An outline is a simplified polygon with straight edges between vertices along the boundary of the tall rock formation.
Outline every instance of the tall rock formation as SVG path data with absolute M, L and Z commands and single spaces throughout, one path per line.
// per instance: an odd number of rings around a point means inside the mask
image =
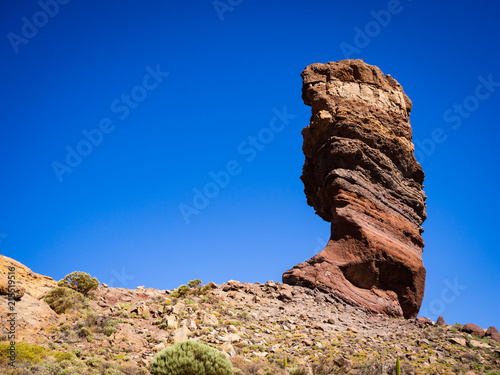
M 302 73 L 304 103 L 312 107 L 312 117 L 309 125 L 303 129 L 305 162 L 302 177 L 308 202 L 320 217 L 331 223 L 331 237 L 325 249 L 311 259 L 284 273 L 283 279 L 285 283 L 319 289 L 362 309 L 391 316 L 416 317 L 424 295 L 426 272 L 422 262 L 423 243 L 421 226 L 426 217 L 425 195 L 423 190 L 424 172 L 414 156 L 411 127 L 409 119 L 412 104 L 399 83 L 389 75 L 384 75 L 379 68 L 367 64 L 360 60 L 345 60 L 324 64 L 311 64 Z

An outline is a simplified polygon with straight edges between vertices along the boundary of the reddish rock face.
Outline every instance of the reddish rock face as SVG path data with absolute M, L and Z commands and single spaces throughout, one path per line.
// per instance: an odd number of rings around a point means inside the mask
M 468 323 L 463 326 L 465 332 L 473 334 L 480 337 L 484 337 L 485 336 L 485 332 L 482 328 L 475 324 L 471 323 Z
M 384 75 L 379 68 L 367 64 L 360 60 L 343 60 L 343 61 L 309 65 L 302 74 L 304 103 L 313 107 L 310 125 L 303 129 L 305 162 L 302 177 L 308 202 L 320 217 L 332 223 L 330 240 L 325 249 L 311 259 L 284 273 L 283 281 L 289 284 L 306 286 L 328 292 L 349 304 L 377 313 L 393 316 L 416 317 L 424 295 L 426 272 L 422 262 L 423 243 L 421 226 L 426 217 L 425 195 L 423 189 L 424 172 L 415 158 L 409 116 L 412 104 L 399 83 L 389 75 Z

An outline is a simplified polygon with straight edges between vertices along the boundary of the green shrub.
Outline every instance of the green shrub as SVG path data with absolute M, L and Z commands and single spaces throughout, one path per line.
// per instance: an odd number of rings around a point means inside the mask
M 231 363 L 224 354 L 212 348 L 205 344 L 189 340 L 182 342 L 176 344 L 159 352 L 154 358 L 151 364 L 151 375 L 232 375 L 233 371 Z
M 71 353 L 55 351 L 52 354 L 53 356 L 58 362 L 69 361 L 73 360 L 75 357 L 75 355 Z M 66 363 L 67 362 L 63 363 L 66 364 Z
M 172 293 L 172 297 L 178 298 L 183 297 L 187 295 L 191 292 L 191 288 L 187 285 L 183 285 L 179 286 L 177 290 L 176 290 Z
M 78 333 L 79 337 L 83 337 L 82 338 L 91 336 L 91 332 L 88 328 L 84 327 L 81 327 Z
M 30 343 L 15 343 L 16 361 L 22 362 L 26 362 L 34 364 L 39 363 L 45 359 L 49 356 L 49 350 L 42 346 L 29 344 Z M 9 362 L 9 355 L 10 343 L 3 342 L 5 343 L 0 343 L 0 357 L 4 362 Z
M 291 375 L 309 375 L 309 371 L 306 368 L 302 367 L 298 367 L 291 369 L 289 373 Z
M 80 310 L 86 307 L 87 302 L 82 294 L 74 290 L 64 287 L 59 286 L 52 289 L 48 292 L 44 298 L 44 301 L 58 314 L 62 314 L 70 311 L 71 310 Z
M 199 279 L 195 279 L 188 282 L 188 286 L 191 288 L 196 289 L 200 287 L 202 283 L 203 282 Z
M 86 295 L 89 291 L 97 289 L 99 285 L 99 281 L 95 277 L 93 278 L 87 273 L 75 271 L 65 276 L 66 277 L 58 282 L 58 286 L 63 287 L 67 287 L 75 290 Z
M 209 282 L 209 283 L 205 285 L 200 288 L 200 294 L 205 294 L 211 290 L 216 288 L 217 287 L 215 283 L 213 282 Z
M 397 357 L 396 364 L 396 375 L 401 375 L 401 370 L 400 361 L 399 357 Z
M 122 322 L 118 319 L 111 319 L 107 321 L 104 326 L 103 331 L 104 334 L 109 337 L 110 336 L 115 332 L 118 330 L 117 325 L 121 323 Z

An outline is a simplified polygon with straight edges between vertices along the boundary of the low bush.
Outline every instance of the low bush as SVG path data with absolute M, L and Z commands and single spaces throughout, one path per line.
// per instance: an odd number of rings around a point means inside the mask
M 67 287 L 75 290 L 85 295 L 92 290 L 95 290 L 100 284 L 96 277 L 92 278 L 88 273 L 76 271 L 64 276 L 66 277 L 58 282 L 58 286 L 63 287 Z
M 57 314 L 61 314 L 66 313 L 72 310 L 81 310 L 87 307 L 87 302 L 82 294 L 72 289 L 65 287 L 58 286 L 52 289 L 48 292 L 44 298 L 44 300 Z
M 172 293 L 172 297 L 177 298 L 185 297 L 187 295 L 191 292 L 191 288 L 187 285 L 181 285 Z
M 216 350 L 205 344 L 188 340 L 174 345 L 159 352 L 154 358 L 151 364 L 151 375 L 233 375 L 233 369 L 231 363 L 222 352 Z

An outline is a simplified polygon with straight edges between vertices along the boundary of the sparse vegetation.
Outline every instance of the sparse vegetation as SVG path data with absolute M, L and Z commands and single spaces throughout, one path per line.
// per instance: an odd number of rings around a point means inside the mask
M 180 286 L 172 293 L 172 297 L 176 298 L 180 298 L 184 297 L 190 293 L 191 292 L 191 288 L 187 285 L 184 284 Z
M 88 273 L 76 271 L 66 275 L 63 279 L 58 282 L 58 286 L 70 288 L 75 290 L 85 295 L 91 291 L 96 289 L 100 284 L 96 277 L 92 278 Z
M 187 328 L 187 338 L 213 345 L 210 350 L 223 350 L 230 355 L 235 375 L 323 375 L 344 374 L 361 375 L 384 374 L 446 374 L 474 372 L 490 375 L 498 375 L 499 345 L 490 338 L 473 338 L 455 327 L 420 327 L 408 321 L 403 323 L 379 316 L 375 329 L 370 316 L 343 310 L 337 305 L 316 304 L 313 295 L 294 293 L 295 304 L 275 300 L 281 284 L 270 288 L 262 284 L 244 284 L 233 282 L 219 286 L 212 283 L 202 286 L 200 280 L 196 279 L 174 291 L 168 291 L 116 288 L 99 288 L 92 299 L 75 290 L 59 286 L 50 291 L 46 297 L 54 309 L 65 312 L 59 321 L 48 324 L 39 338 L 45 345 L 20 344 L 17 368 L 9 369 L 0 353 L 0 373 L 11 375 L 27 375 L 33 373 L 48 375 L 126 375 L 147 374 L 153 355 L 162 353 L 166 345 L 170 350 L 178 334 Z M 473 341 L 487 346 L 468 345 Z M 194 359 L 199 360 L 203 357 L 195 354 Z M 182 297 L 174 295 L 180 289 Z
M 292 368 L 289 372 L 290 375 L 310 375 L 310 373 L 306 368 L 302 367 L 294 367 L 296 368 Z
M 198 289 L 202 283 L 203 282 L 199 279 L 195 279 L 188 282 L 188 286 L 193 289 Z
M 155 356 L 151 365 L 151 373 L 154 375 L 191 375 L 195 374 L 218 375 L 232 375 L 233 371 L 231 363 L 224 354 L 212 348 L 205 344 L 193 341 L 185 341 L 176 344 L 171 347 L 164 349 Z
M 44 298 L 44 301 L 58 314 L 63 314 L 71 311 L 75 311 L 84 309 L 87 305 L 87 303 L 84 296 L 80 293 L 75 290 L 65 287 L 59 286 L 52 289 L 48 292 Z

